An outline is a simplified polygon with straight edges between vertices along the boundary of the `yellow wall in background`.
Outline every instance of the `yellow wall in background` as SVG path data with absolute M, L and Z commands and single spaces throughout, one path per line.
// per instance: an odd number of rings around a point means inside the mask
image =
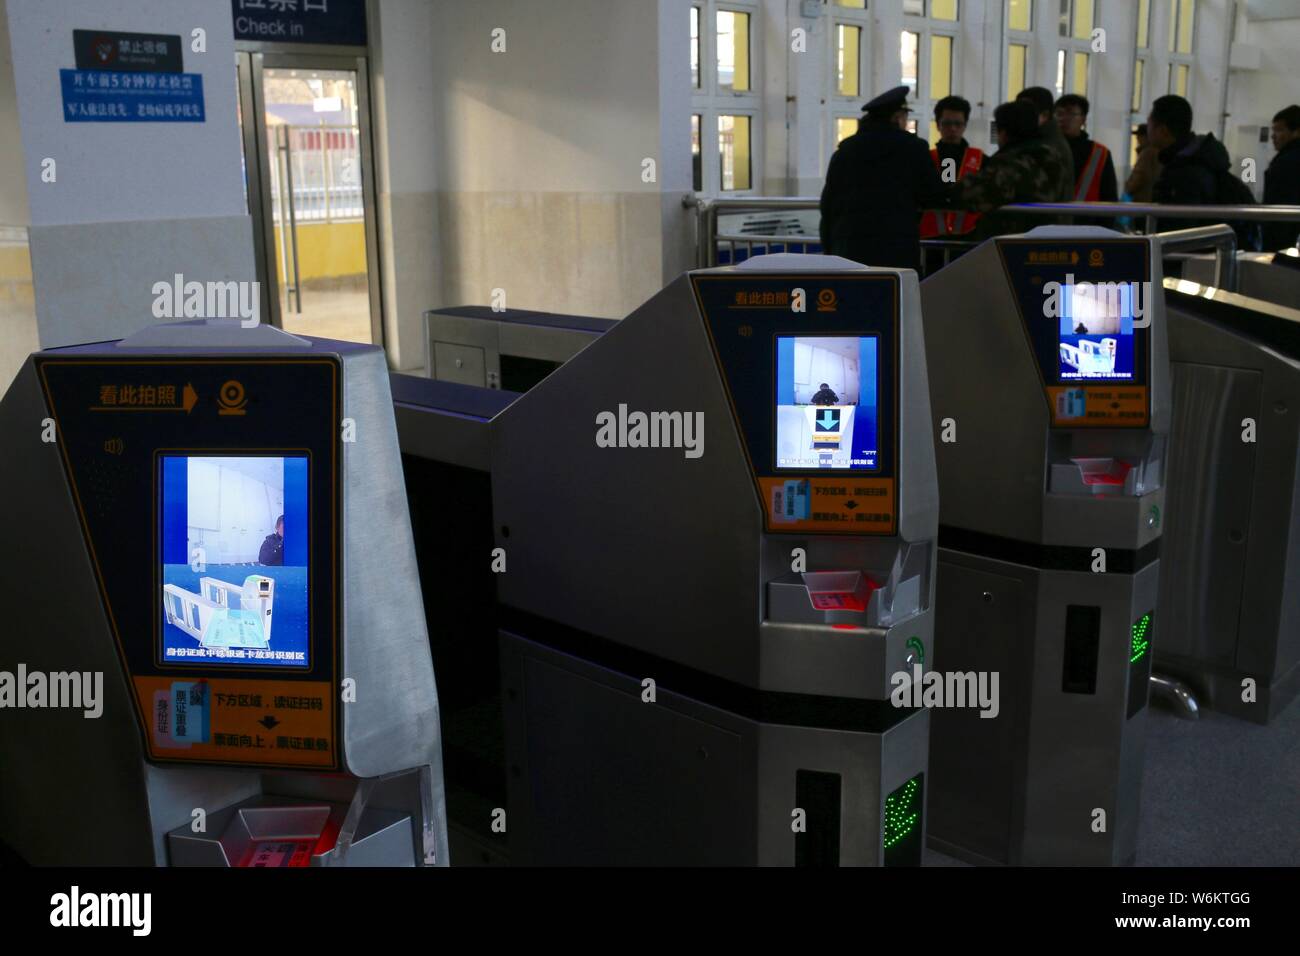
M 362 275 L 366 272 L 366 255 L 364 222 L 358 221 L 319 223 L 300 223 L 297 228 L 299 274 L 302 281 L 323 278 Z M 276 229 L 276 253 L 277 273 L 283 283 L 284 277 L 281 262 L 281 232 Z
M 30 252 L 26 244 L 7 244 L 0 244 L 0 281 L 10 282 L 16 280 L 30 284 L 32 278 Z

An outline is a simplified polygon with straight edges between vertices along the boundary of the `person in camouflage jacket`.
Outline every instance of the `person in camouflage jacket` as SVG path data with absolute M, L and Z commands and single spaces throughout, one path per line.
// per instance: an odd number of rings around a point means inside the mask
M 1024 232 L 1048 220 L 1028 216 L 995 212 L 1000 207 L 1011 203 L 1054 202 L 1063 171 L 1060 158 L 1040 136 L 1036 113 L 1032 105 L 1024 101 L 1001 104 L 994 112 L 999 150 L 987 158 L 979 171 L 960 180 L 953 187 L 950 201 L 953 207 L 982 213 L 976 231 L 976 238 L 982 240 L 991 236 Z

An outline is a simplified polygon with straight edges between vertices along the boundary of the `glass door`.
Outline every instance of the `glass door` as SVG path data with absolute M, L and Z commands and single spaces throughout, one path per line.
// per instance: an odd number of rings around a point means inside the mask
M 240 53 L 238 66 L 247 189 L 263 291 L 263 306 L 272 323 L 290 332 L 342 340 L 382 344 L 375 223 L 374 184 L 367 97 L 365 57 Z

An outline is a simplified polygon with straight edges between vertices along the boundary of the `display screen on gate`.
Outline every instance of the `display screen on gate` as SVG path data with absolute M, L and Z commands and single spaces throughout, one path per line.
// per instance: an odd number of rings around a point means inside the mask
M 878 342 L 875 336 L 778 336 L 776 340 L 776 469 L 823 469 L 873 471 L 879 467 L 877 378 L 878 372 Z
M 195 456 L 161 455 L 161 529 L 160 660 L 166 663 L 291 668 L 310 667 L 308 520 L 308 460 L 306 456 Z

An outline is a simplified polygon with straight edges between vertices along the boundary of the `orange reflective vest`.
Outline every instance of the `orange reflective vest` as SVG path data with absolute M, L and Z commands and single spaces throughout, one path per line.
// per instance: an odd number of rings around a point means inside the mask
M 1109 152 L 1104 145 L 1094 142 L 1087 161 L 1084 167 L 1077 176 L 1074 197 L 1075 201 L 1099 201 L 1102 175 Z
M 926 210 L 921 217 L 920 234 L 922 239 L 964 235 L 973 231 L 979 218 L 979 214 L 960 210 L 950 211 Z M 958 181 L 969 173 L 977 172 L 981 167 L 984 155 L 978 148 L 967 146 L 957 175 Z M 936 169 L 942 172 L 937 148 L 931 148 L 930 155 Z

